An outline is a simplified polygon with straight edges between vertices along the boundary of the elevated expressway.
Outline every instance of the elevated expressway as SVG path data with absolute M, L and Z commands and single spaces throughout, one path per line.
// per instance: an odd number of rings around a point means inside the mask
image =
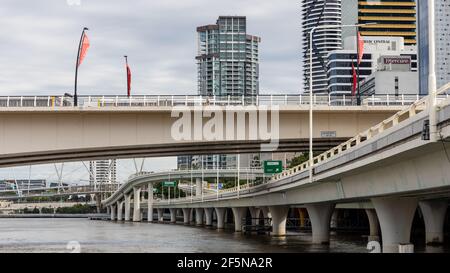
M 308 97 L 299 95 L 285 96 L 259 96 L 254 98 L 256 106 L 249 105 L 248 98 L 237 99 L 225 98 L 208 98 L 189 96 L 146 96 L 126 98 L 120 97 L 80 97 L 79 107 L 73 107 L 71 102 L 62 97 L 0 97 L 0 167 L 74 161 L 94 160 L 108 158 L 131 158 L 173 156 L 197 154 L 224 154 L 261 152 L 261 145 L 271 141 L 259 134 L 253 136 L 249 131 L 251 127 L 261 132 L 261 119 L 257 125 L 248 115 L 242 127 L 232 127 L 235 133 L 231 141 L 224 137 L 211 140 L 202 134 L 198 139 L 195 130 L 190 130 L 188 140 L 178 140 L 173 136 L 172 128 L 178 117 L 171 117 L 181 107 L 194 115 L 206 107 L 227 107 L 233 111 L 244 113 L 250 108 L 259 110 L 268 108 L 270 112 L 270 119 L 278 115 L 277 125 L 279 129 L 273 140 L 279 141 L 276 152 L 308 151 L 309 134 Z M 315 96 L 314 136 L 315 150 L 325 151 L 347 140 L 362 131 L 366 130 L 400 110 L 406 105 L 419 99 L 419 97 L 367 97 L 363 106 L 355 106 L 355 101 L 351 98 L 341 97 Z M 208 118 L 200 119 L 201 126 L 207 124 Z M 230 130 L 224 120 L 225 134 Z M 237 131 L 243 132 L 243 136 L 239 137 Z
M 443 223 L 450 195 L 450 99 L 440 101 L 436 109 L 427 106 L 427 97 L 413 104 L 371 128 L 315 158 L 313 167 L 306 163 L 273 177 L 268 183 L 224 191 L 217 194 L 168 201 L 152 200 L 152 194 L 146 203 L 141 204 L 139 194 L 134 195 L 134 212 L 138 213 L 146 204 L 151 216 L 154 209 L 158 209 L 158 220 L 163 209 L 170 209 L 173 221 L 178 209 L 182 209 L 186 224 L 189 220 L 188 213 L 195 208 L 197 224 L 201 225 L 205 214 L 207 226 L 212 224 L 212 214 L 216 215 L 218 228 L 223 228 L 223 216 L 226 208 L 232 208 L 236 231 L 240 230 L 241 223 L 248 210 L 254 215 L 255 210 L 265 210 L 271 214 L 274 235 L 284 235 L 286 231 L 286 219 L 289 208 L 293 206 L 304 206 L 308 211 L 312 224 L 314 243 L 325 243 L 329 241 L 329 229 L 331 215 L 337 203 L 371 202 L 376 210 L 370 211 L 369 218 L 373 234 L 377 234 L 378 220 L 380 224 L 384 252 L 399 252 L 399 245 L 409 244 L 411 227 L 414 215 L 419 205 L 425 218 L 427 242 L 443 242 Z M 426 137 L 427 123 L 434 112 L 437 116 L 437 141 L 423 140 L 423 133 Z M 119 193 L 104 202 L 106 206 L 112 207 L 123 198 Z M 140 190 L 131 183 L 124 185 L 124 189 L 134 187 L 135 192 Z M 438 93 L 443 93 L 449 89 L 450 85 L 445 85 Z M 313 180 L 308 176 L 311 167 L 313 171 Z M 153 183 L 149 182 L 147 187 L 151 188 Z

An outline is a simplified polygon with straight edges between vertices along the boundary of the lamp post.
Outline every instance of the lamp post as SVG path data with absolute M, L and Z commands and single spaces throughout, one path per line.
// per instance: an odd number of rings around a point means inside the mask
M 437 132 L 437 118 L 436 111 L 437 101 L 437 97 L 436 64 L 436 55 L 435 32 L 435 0 L 428 0 L 428 35 L 429 39 L 428 43 L 429 45 L 429 64 L 428 85 L 429 101 L 428 101 L 430 128 L 430 141 L 435 143 L 438 139 Z
M 370 25 L 374 25 L 377 23 L 368 23 L 366 24 L 342 25 L 322 25 L 314 27 L 310 30 L 309 36 L 310 48 L 310 72 L 309 83 L 310 87 L 309 94 L 310 99 L 309 120 L 309 133 L 310 137 L 309 142 L 309 182 L 312 183 L 313 181 L 313 167 L 314 163 L 313 148 L 313 36 L 315 31 L 319 29 L 337 29 L 353 27 L 359 28 L 357 27 L 361 26 Z

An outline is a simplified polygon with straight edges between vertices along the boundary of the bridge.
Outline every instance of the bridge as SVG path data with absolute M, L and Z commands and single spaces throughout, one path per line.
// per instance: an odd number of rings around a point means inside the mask
M 165 209 L 169 209 L 171 214 L 171 222 L 176 222 L 177 211 L 182 211 L 185 224 L 189 224 L 191 215 L 195 214 L 197 225 L 212 226 L 212 219 L 217 219 L 217 228 L 224 228 L 224 214 L 229 207 L 233 212 L 236 232 L 241 231 L 242 223 L 248 212 L 255 218 L 272 218 L 273 235 L 282 236 L 286 234 L 286 219 L 290 207 L 303 207 L 307 209 L 311 222 L 314 243 L 328 243 L 331 216 L 337 204 L 370 202 L 374 208 L 367 211 L 371 229 L 371 235 L 379 235 L 378 222 L 381 228 L 383 252 L 398 252 L 401 246 L 410 244 L 411 225 L 415 213 L 419 206 L 425 219 L 427 243 L 441 243 L 443 239 L 443 225 L 450 195 L 450 102 L 449 98 L 439 101 L 437 108 L 429 102 L 430 98 L 422 98 L 394 115 L 356 134 L 347 141 L 336 146 L 315 158 L 312 166 L 307 162 L 273 177 L 269 180 L 259 184 L 240 186 L 211 194 L 173 200 L 154 200 L 150 194 L 146 202 L 141 202 L 139 185 L 131 181 L 122 186 L 120 192 L 114 194 L 102 203 L 110 208 L 111 220 L 117 220 L 116 215 L 122 214 L 122 208 L 114 205 L 123 202 L 131 203 L 133 197 L 133 220 L 140 221 L 142 209 L 147 209 L 148 221 L 154 221 L 153 213 L 156 208 L 159 222 Z M 151 192 L 153 182 L 144 177 L 142 181 Z M 450 89 L 450 83 L 438 90 L 439 95 Z M 125 214 L 130 213 L 131 205 L 125 208 Z M 124 201 L 122 192 L 129 192 Z
M 67 186 L 47 187 L 43 188 L 21 189 L 0 190 L 0 200 L 23 200 L 35 198 L 52 197 L 59 197 L 75 195 L 100 194 L 107 194 L 109 195 L 116 191 L 120 186 L 117 184 L 102 184 L 100 185 L 95 185 L 75 186 L 71 185 Z
M 298 152 L 308 150 L 309 138 L 309 97 L 302 95 L 281 95 L 283 96 L 231 97 L 169 96 L 110 97 L 79 96 L 78 107 L 73 107 L 73 99 L 66 97 L 0 97 L 0 167 L 75 161 L 94 160 L 106 158 L 133 158 L 201 154 L 260 153 L 262 145 L 277 141 L 276 152 Z M 334 147 L 387 118 L 407 105 L 420 100 L 419 96 L 387 96 L 363 97 L 363 106 L 357 106 L 353 97 L 314 96 L 314 143 L 316 151 L 324 151 Z M 199 137 L 194 130 L 187 131 L 187 140 L 177 140 L 172 129 L 182 111 L 195 116 L 188 120 L 196 123 L 195 114 L 209 106 L 208 111 L 219 111 L 217 107 L 237 113 L 239 122 L 239 114 L 243 114 L 242 127 L 232 124 L 230 128 L 226 127 L 228 119 L 221 121 L 225 131 L 211 139 L 203 134 Z M 268 111 L 267 119 L 271 121 L 269 127 L 261 117 L 264 111 Z M 208 118 L 200 117 L 200 129 L 208 124 Z M 251 111 L 258 112 L 259 123 L 252 119 Z M 227 134 L 233 132 L 230 139 Z M 268 130 L 270 136 L 265 138 Z M 230 120 L 234 121 L 234 113 Z

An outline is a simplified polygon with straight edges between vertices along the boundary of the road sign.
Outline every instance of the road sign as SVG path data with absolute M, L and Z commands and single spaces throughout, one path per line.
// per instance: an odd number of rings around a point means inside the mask
M 159 190 L 157 188 L 153 188 L 153 193 L 159 193 Z
M 282 161 L 265 161 L 264 164 L 264 173 L 267 174 L 277 174 L 282 172 L 283 170 L 283 166 Z
M 163 187 L 175 187 L 177 186 L 177 182 L 173 181 L 165 181 L 167 182 L 163 182 Z

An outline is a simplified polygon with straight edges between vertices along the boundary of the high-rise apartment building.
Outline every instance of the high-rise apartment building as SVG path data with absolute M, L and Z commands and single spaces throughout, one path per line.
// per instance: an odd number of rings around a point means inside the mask
M 360 31 L 362 36 L 379 36 L 402 37 L 404 38 L 405 45 L 415 45 L 417 42 L 417 27 L 416 22 L 417 18 L 416 5 L 416 0 L 379 0 L 375 1 L 359 0 L 358 3 L 358 24 L 377 23 L 373 25 L 361 26 Z M 425 0 L 419 2 L 426 2 Z
M 258 47 L 261 40 L 258 36 L 247 35 L 247 28 L 246 17 L 240 16 L 220 16 L 216 24 L 203 26 L 197 28 L 198 38 L 198 56 L 196 57 L 198 68 L 198 91 L 200 95 L 207 96 L 243 96 L 256 97 L 259 93 L 259 56 Z
M 310 31 L 315 27 L 322 25 L 329 25 L 342 26 L 342 9 L 341 0 L 319 0 L 315 1 L 307 0 L 302 0 L 302 21 L 303 49 L 303 56 L 304 90 L 309 90 L 310 84 L 310 59 L 311 55 L 310 48 Z M 330 51 L 341 49 L 342 45 L 342 28 L 330 28 L 328 29 L 320 29 L 316 30 L 313 36 L 312 62 L 313 66 L 313 79 L 312 77 L 313 92 L 318 93 L 328 93 L 327 68 L 327 61 L 326 56 Z
M 100 184 L 117 184 L 117 163 L 115 159 L 112 160 L 105 160 L 91 161 L 89 166 L 90 168 L 90 177 L 89 181 L 91 186 L 95 184 L 95 183 Z
M 438 88 L 450 82 L 450 0 L 435 0 L 435 31 L 436 53 L 436 74 L 437 86 Z M 420 0 L 418 3 L 419 47 L 419 70 L 420 78 L 419 85 L 420 92 L 423 96 L 428 94 L 429 53 L 428 18 L 428 1 Z

